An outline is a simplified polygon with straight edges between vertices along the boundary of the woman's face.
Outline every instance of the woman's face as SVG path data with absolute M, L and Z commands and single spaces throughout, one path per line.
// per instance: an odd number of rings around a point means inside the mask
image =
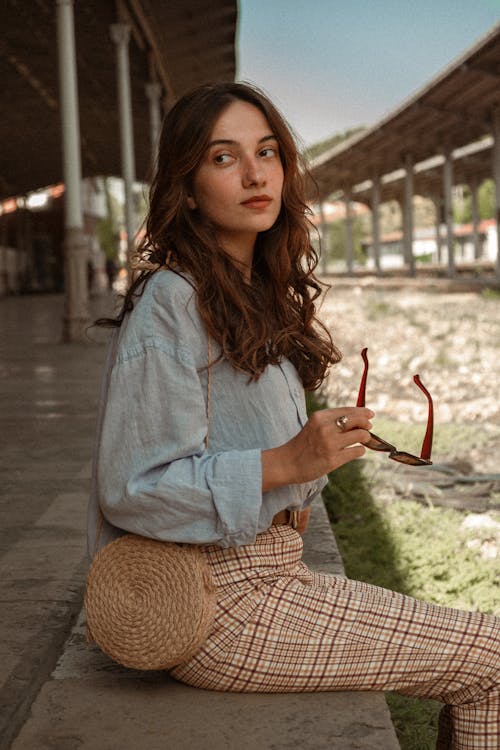
M 264 114 L 252 104 L 239 100 L 230 104 L 220 115 L 213 128 L 207 150 L 194 178 L 192 194 L 188 200 L 189 207 L 198 211 L 213 224 L 221 246 L 231 255 L 244 263 L 250 262 L 257 234 L 272 227 L 280 212 L 284 174 L 277 141 Z

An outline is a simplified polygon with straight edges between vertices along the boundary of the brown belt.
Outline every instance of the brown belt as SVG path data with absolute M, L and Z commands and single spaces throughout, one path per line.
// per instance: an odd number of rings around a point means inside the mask
M 281 511 L 274 516 L 272 522 L 273 525 L 290 525 L 294 529 L 296 529 L 298 525 L 300 516 L 300 511 L 296 510 L 290 510 L 286 509 L 286 510 Z

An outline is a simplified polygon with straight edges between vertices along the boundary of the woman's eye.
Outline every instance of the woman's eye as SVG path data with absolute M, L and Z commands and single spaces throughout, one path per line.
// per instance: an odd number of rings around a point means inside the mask
M 266 158 L 269 158 L 277 155 L 277 149 L 273 147 L 266 147 L 260 151 L 260 155 Z
M 230 154 L 226 153 L 215 155 L 214 160 L 216 164 L 229 164 L 232 158 Z

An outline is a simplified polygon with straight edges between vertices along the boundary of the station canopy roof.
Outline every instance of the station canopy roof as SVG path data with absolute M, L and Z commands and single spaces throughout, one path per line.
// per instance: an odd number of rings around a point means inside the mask
M 414 174 L 414 192 L 425 196 L 436 196 L 443 192 L 441 166 L 444 160 L 443 152 L 451 151 L 454 162 L 454 183 L 465 184 L 492 176 L 492 164 L 491 153 L 494 110 L 500 106 L 500 22 L 476 44 L 427 84 L 371 128 L 360 132 L 317 157 L 310 165 L 322 199 L 336 192 L 353 190 L 352 199 L 370 203 L 371 182 L 375 176 L 381 177 L 381 200 L 400 198 L 404 187 L 403 170 L 408 155 L 416 167 Z M 424 162 L 433 159 L 427 166 Z
M 130 60 L 134 135 L 137 180 L 148 179 L 150 167 L 149 106 L 144 85 L 154 77 L 162 84 L 166 107 L 190 88 L 206 82 L 235 80 L 235 38 L 238 2 L 233 0 L 78 0 L 74 4 L 82 162 L 82 176 L 121 175 L 121 170 L 115 46 L 110 37 L 110 25 L 123 20 L 131 25 Z M 4 106 L 0 126 L 0 200 L 63 181 L 59 103 L 57 28 L 56 3 L 52 0 L 29 2 L 7 0 L 3 9 L 2 36 L 0 40 L 0 76 Z

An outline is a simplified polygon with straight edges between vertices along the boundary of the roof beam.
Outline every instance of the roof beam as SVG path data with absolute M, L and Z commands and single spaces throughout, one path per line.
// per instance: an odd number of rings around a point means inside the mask
M 500 79 L 500 71 L 492 71 L 494 70 L 475 64 L 465 63 L 461 66 L 460 70 L 464 72 L 474 72 L 479 74 L 485 77 L 496 80 Z
M 130 27 L 132 36 L 138 48 L 142 51 L 144 51 L 146 44 L 142 31 L 126 5 L 124 0 L 116 0 L 117 12 L 120 21 Z
M 451 116 L 463 122 L 467 122 L 474 125 L 485 125 L 485 116 L 476 116 L 467 111 L 458 108 L 448 107 L 432 104 L 422 101 L 420 101 L 414 104 L 415 109 L 427 110 L 435 112 L 437 114 Z
M 0 44 L 0 53 L 16 71 L 40 97 L 50 109 L 57 111 L 58 107 L 58 99 L 52 95 L 38 78 L 33 73 L 31 69 L 15 55 L 8 50 L 6 43 L 3 40 Z
M 170 78 L 170 76 L 164 63 L 165 54 L 161 52 L 156 38 L 149 21 L 141 5 L 140 0 L 128 0 L 128 3 L 136 18 L 148 45 L 152 51 L 154 56 L 155 64 L 159 79 L 164 88 L 169 100 L 175 98 L 173 87 Z

